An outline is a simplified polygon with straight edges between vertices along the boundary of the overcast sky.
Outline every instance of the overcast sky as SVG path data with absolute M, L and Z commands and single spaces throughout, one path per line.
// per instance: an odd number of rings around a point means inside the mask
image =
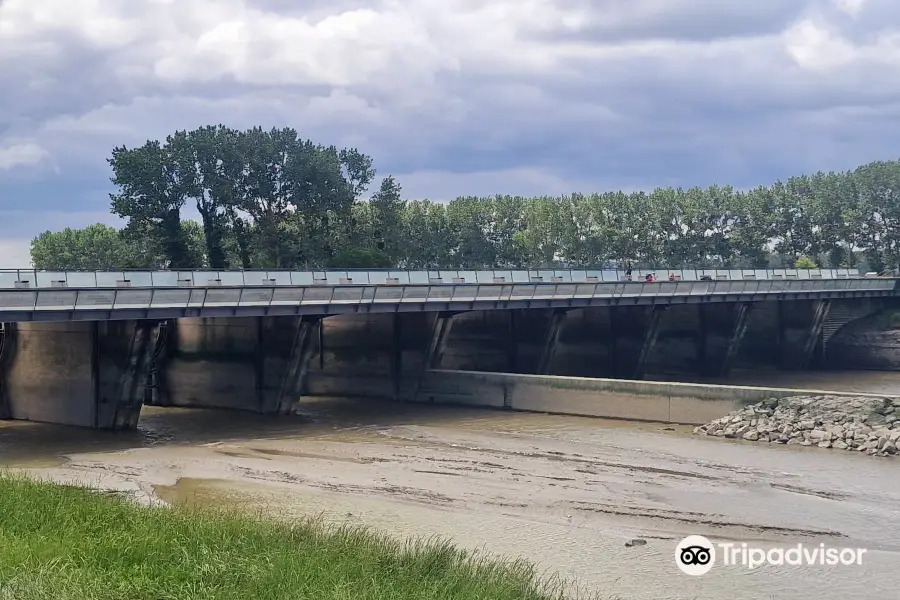
M 898 158 L 900 123 L 900 0 L 275 0 L 0 0 L 0 267 L 27 266 L 29 240 L 43 230 L 118 221 L 109 214 L 109 154 L 114 145 L 136 145 L 179 129 L 219 123 L 239 128 L 290 125 L 317 142 L 357 147 L 374 157 L 380 175 L 396 175 L 407 197 L 443 200 L 465 194 L 510 193 L 528 195 L 717 184 L 746 187 L 817 170 L 844 170 L 872 160 Z

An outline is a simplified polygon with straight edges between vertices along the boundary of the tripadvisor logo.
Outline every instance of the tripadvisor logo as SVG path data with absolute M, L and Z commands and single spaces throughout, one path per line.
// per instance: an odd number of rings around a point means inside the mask
M 683 539 L 677 546 L 675 554 L 676 563 L 680 570 L 688 575 L 695 576 L 705 575 L 711 569 L 715 562 L 715 547 L 706 537 L 697 535 L 691 535 Z
M 863 556 L 868 550 L 863 548 L 843 548 L 827 547 L 824 543 L 814 546 L 808 546 L 801 543 L 788 547 L 778 547 L 766 549 L 749 545 L 745 543 L 720 543 L 715 545 L 703 536 L 691 535 L 682 540 L 676 547 L 675 558 L 677 567 L 687 575 L 698 576 L 708 573 L 716 563 L 717 553 L 719 557 L 719 563 L 726 566 L 741 566 L 751 570 L 767 564 L 774 565 L 842 566 L 861 565 Z

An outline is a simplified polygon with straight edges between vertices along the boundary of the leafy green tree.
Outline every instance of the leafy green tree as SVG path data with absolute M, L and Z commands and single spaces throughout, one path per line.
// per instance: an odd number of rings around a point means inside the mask
M 119 188 L 119 192 L 110 196 L 113 213 L 128 220 L 139 227 L 148 229 L 163 247 L 167 264 L 171 268 L 191 268 L 199 265 L 192 263 L 187 241 L 181 225 L 181 210 L 194 185 L 193 177 L 185 171 L 182 164 L 176 157 L 175 147 L 168 146 L 175 139 L 170 135 L 165 144 L 155 141 L 149 141 L 139 148 L 116 147 L 108 161 L 113 170 L 112 182 Z
M 46 270 L 111 270 L 122 266 L 122 259 L 128 252 L 127 245 L 120 232 L 113 227 L 98 223 L 82 229 L 67 228 L 58 232 L 45 231 L 31 241 L 31 255 L 34 268 Z
M 447 269 L 456 267 L 456 243 L 449 220 L 446 205 L 434 203 L 427 200 L 409 201 L 403 215 L 404 256 L 400 263 L 404 267 L 412 269 Z
M 228 248 L 229 222 L 235 217 L 234 210 L 239 199 L 241 179 L 244 173 L 245 162 L 238 132 L 222 125 L 204 127 L 188 132 L 176 132 L 169 143 L 173 156 L 190 181 L 190 195 L 194 200 L 202 221 L 208 266 L 213 269 L 223 269 L 229 266 Z
M 393 262 L 397 262 L 401 256 L 404 240 L 402 224 L 402 218 L 405 204 L 401 196 L 402 188 L 391 175 L 382 180 L 379 190 L 372 197 L 369 202 L 371 226 L 371 235 L 376 249 Z
M 455 234 L 453 254 L 454 258 L 453 262 L 461 268 L 472 269 L 484 268 L 496 262 L 495 249 L 490 242 L 488 235 L 490 230 L 491 216 L 490 210 L 480 198 L 474 197 L 461 197 L 450 201 L 447 207 L 447 213 L 448 221 L 451 231 Z
M 31 245 L 31 255 L 34 268 L 46 270 L 103 270 L 126 269 L 155 269 L 164 268 L 168 262 L 163 241 L 157 238 L 152 227 L 135 223 L 121 230 L 104 224 L 94 224 L 81 229 L 68 228 L 58 232 L 46 231 L 33 239 Z M 191 264 L 204 267 L 204 253 L 205 247 L 202 228 L 195 221 L 182 221 L 181 226 Z
M 376 249 L 370 248 L 350 248 L 341 250 L 334 256 L 330 258 L 327 264 L 328 268 L 339 269 L 380 269 L 393 267 L 394 263 L 388 255 Z
M 810 258 L 805 256 L 800 256 L 794 263 L 794 267 L 798 269 L 816 269 L 817 267 L 815 261 Z
M 516 235 L 525 225 L 523 210 L 524 199 L 520 197 L 504 196 L 499 195 L 485 201 L 489 203 L 491 210 L 491 216 L 487 235 L 489 242 L 495 249 L 495 265 L 502 267 L 515 267 L 520 268 L 526 265 L 524 249 L 517 239 Z

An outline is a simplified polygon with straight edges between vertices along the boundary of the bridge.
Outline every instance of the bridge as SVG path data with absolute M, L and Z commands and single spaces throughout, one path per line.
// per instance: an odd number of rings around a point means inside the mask
M 154 271 L 90 272 L 0 271 L 0 322 L 91 320 L 171 319 L 192 317 L 326 315 L 353 313 L 552 308 L 645 304 L 757 301 L 766 298 L 851 298 L 893 295 L 896 283 L 895 279 L 862 277 L 853 269 L 660 270 L 661 281 L 643 281 L 645 271 L 635 271 L 631 282 L 623 281 L 625 272 L 612 270 L 366 271 Z
M 785 369 L 826 367 L 835 360 L 857 359 L 871 350 L 831 344 L 846 324 L 896 308 L 898 279 L 862 276 L 855 270 L 654 270 L 662 281 L 641 281 L 645 272 L 635 271 L 631 282 L 616 270 L 494 270 L 474 271 L 142 271 L 96 272 L 0 271 L 0 417 L 111 429 L 134 428 L 144 404 L 240 409 L 273 414 L 286 414 L 300 395 L 376 397 L 404 402 L 434 397 L 447 382 L 446 372 L 470 371 L 641 380 L 649 374 L 692 373 L 722 379 L 736 366 Z

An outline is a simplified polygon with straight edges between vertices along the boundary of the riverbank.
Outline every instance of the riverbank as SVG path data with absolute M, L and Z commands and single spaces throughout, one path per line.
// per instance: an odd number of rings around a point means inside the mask
M 870 455 L 887 456 L 896 454 L 900 443 L 900 402 L 897 398 L 859 397 L 839 397 L 827 395 L 799 395 L 785 398 L 771 398 L 746 407 L 698 427 L 694 430 L 697 434 L 766 443 L 795 444 L 864 452 Z
M 41 482 L 18 475 L 0 474 L 0 599 L 115 600 L 123 598 L 157 598 L 201 600 L 303 598 L 328 599 L 541 600 L 560 598 L 561 585 L 539 581 L 532 566 L 523 562 L 496 562 L 465 552 L 445 543 L 401 542 L 357 528 L 327 526 L 311 519 L 287 524 L 232 511 L 180 507 L 142 506 L 125 498 L 82 488 Z

